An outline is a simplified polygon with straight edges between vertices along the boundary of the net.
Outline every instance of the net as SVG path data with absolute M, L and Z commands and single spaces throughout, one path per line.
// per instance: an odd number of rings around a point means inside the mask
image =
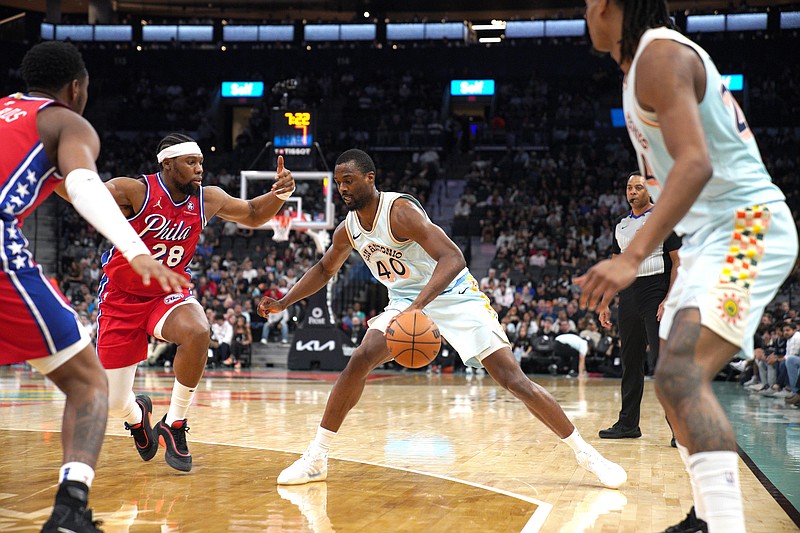
M 283 242 L 288 240 L 292 225 L 292 217 L 287 215 L 277 215 L 267 222 L 273 231 L 273 240 L 277 242 Z

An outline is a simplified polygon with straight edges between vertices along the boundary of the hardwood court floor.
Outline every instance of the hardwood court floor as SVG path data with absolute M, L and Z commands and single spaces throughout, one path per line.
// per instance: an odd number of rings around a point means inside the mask
M 593 377 L 582 381 L 536 376 L 535 380 L 550 390 L 588 441 L 628 471 L 628 481 L 619 491 L 602 488 L 591 474 L 576 466 L 572 453 L 516 400 L 488 378 L 417 373 L 380 373 L 373 375 L 358 406 L 350 413 L 331 451 L 328 481 L 295 487 L 277 487 L 276 475 L 302 453 L 316 429 L 336 372 L 209 372 L 202 381 L 189 417 L 193 471 L 185 475 L 166 466 L 161 452 L 150 464 L 141 462 L 121 422 L 111 419 L 90 501 L 106 532 L 335 532 L 361 531 L 446 532 L 534 531 L 553 532 L 657 532 L 681 520 L 691 506 L 691 494 L 678 452 L 669 446 L 670 434 L 649 382 L 646 386 L 642 412 L 642 439 L 611 441 L 597 439 L 596 432 L 615 421 L 619 403 L 619 381 Z M 0 368 L 0 531 L 37 531 L 50 512 L 60 460 L 60 420 L 64 398 L 52 384 L 21 366 Z M 797 531 L 793 520 L 742 461 L 739 465 L 750 532 Z M 141 369 L 135 387 L 152 396 L 156 420 L 166 411 L 172 384 L 171 374 Z

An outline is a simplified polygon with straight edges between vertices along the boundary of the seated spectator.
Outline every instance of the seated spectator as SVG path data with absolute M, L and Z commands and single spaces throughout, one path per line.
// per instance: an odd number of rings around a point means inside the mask
M 211 341 L 210 346 L 212 354 L 209 363 L 212 367 L 217 366 L 229 356 L 233 339 L 233 328 L 230 322 L 226 320 L 223 313 L 215 313 L 214 320 L 211 326 Z
M 355 346 L 359 346 L 363 339 L 366 333 L 367 329 L 364 324 L 364 323 L 358 316 L 354 316 L 352 319 L 351 325 L 348 332 L 349 334 L 351 343 Z
M 260 341 L 261 344 L 268 344 L 270 333 L 274 328 L 279 327 L 281 336 L 281 344 L 288 344 L 288 329 L 289 315 L 288 310 L 285 309 L 279 313 L 270 314 L 262 328 L 262 333 Z
M 147 361 L 150 366 L 156 366 L 163 365 L 165 368 L 169 368 L 172 364 L 177 347 L 175 344 L 160 340 L 155 337 L 151 337 L 148 347 L 148 356 Z
M 597 347 L 599 343 L 602 336 L 598 329 L 597 324 L 594 319 L 590 318 L 586 321 L 586 328 L 579 332 L 579 337 L 592 341 L 593 346 Z
M 787 376 L 788 386 L 791 390 L 791 396 L 786 398 L 786 403 L 793 405 L 800 405 L 799 385 L 798 384 L 800 372 L 800 332 L 796 323 L 790 322 L 786 322 L 783 327 L 784 336 L 787 340 L 786 354 L 784 362 L 787 372 Z M 788 306 L 785 310 L 785 315 L 788 316 L 789 311 Z
M 252 334 L 246 319 L 242 314 L 235 317 L 235 323 L 233 329 L 233 342 L 231 354 L 223 363 L 226 366 L 234 366 L 234 368 L 239 369 L 243 366 L 249 366 L 252 353 Z

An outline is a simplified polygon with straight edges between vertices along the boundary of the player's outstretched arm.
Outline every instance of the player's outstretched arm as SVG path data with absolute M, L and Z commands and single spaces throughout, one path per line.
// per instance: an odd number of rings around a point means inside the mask
M 294 303 L 315 293 L 325 286 L 330 279 L 337 273 L 349 256 L 353 249 L 345 230 L 345 223 L 341 222 L 334 232 L 331 246 L 327 250 L 321 259 L 304 274 L 282 299 L 278 300 L 268 297 L 262 297 L 258 307 L 258 314 L 266 319 L 269 314 L 279 313 Z
M 290 170 L 284 168 L 283 156 L 279 156 L 275 182 L 270 192 L 249 200 L 234 198 L 218 187 L 209 186 L 204 189 L 206 215 L 209 219 L 215 215 L 227 220 L 255 228 L 263 225 L 278 213 L 295 189 L 295 184 Z
M 444 291 L 453 280 L 467 265 L 460 249 L 445 233 L 440 227 L 431 222 L 417 205 L 408 199 L 400 198 L 394 202 L 390 216 L 392 228 L 396 238 L 402 240 L 411 240 L 417 242 L 437 263 L 430 280 L 407 310 L 422 309 Z

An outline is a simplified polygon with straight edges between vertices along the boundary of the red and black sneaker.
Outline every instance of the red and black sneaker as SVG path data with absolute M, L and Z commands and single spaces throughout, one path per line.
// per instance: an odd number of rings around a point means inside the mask
M 151 399 L 146 395 L 136 395 L 136 402 L 142 410 L 142 422 L 138 424 L 132 425 L 125 423 L 125 428 L 130 431 L 135 441 L 135 446 L 141 457 L 145 461 L 149 461 L 156 455 L 158 448 L 158 441 L 155 429 L 151 426 L 152 403 Z
M 159 444 L 166 448 L 165 459 L 168 465 L 175 469 L 187 472 L 191 470 L 192 466 L 192 458 L 187 446 L 186 439 L 186 434 L 189 430 L 186 419 L 176 421 L 169 425 L 166 424 L 166 414 L 158 424 L 156 428 L 158 434 Z

